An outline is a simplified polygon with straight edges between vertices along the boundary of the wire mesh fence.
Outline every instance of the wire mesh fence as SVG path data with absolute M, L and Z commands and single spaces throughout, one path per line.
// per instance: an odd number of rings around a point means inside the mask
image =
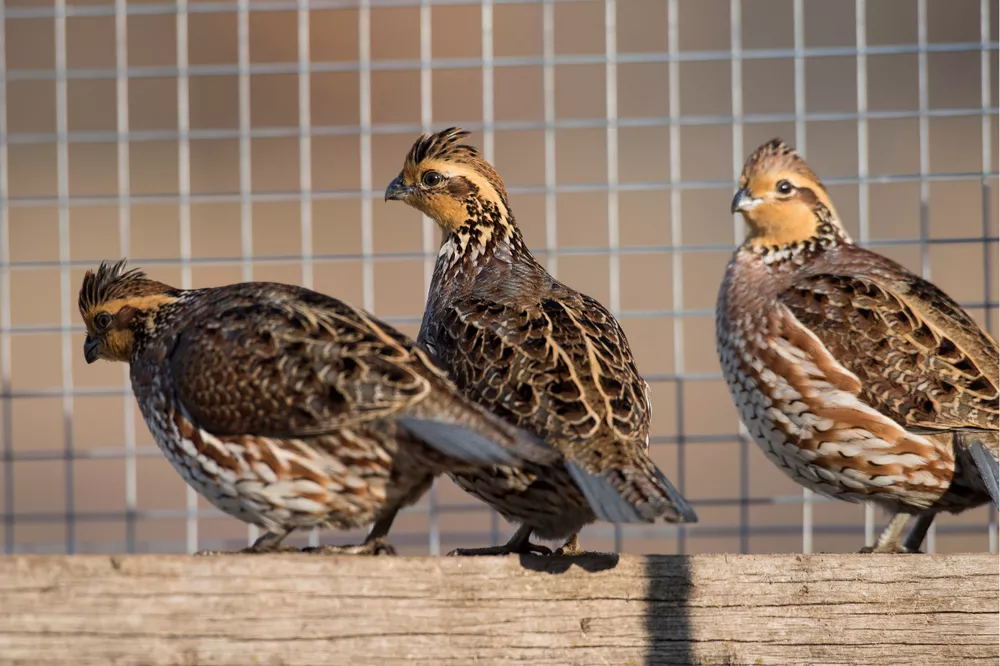
M 987 0 L 861 0 L 833 3 L 820 0 L 461 0 L 160 2 L 7 0 L 0 8 L 0 507 L 4 552 L 163 552 L 237 546 L 256 535 L 197 498 L 161 457 L 135 408 L 124 367 L 84 363 L 75 300 L 82 273 L 102 259 L 126 256 L 161 280 L 190 288 L 259 278 L 297 283 L 355 302 L 415 335 L 440 238 L 432 223 L 402 206 L 382 205 L 382 193 L 419 131 L 463 125 L 504 177 L 529 244 L 560 279 L 606 303 L 620 318 L 654 393 L 653 456 L 700 512 L 697 526 L 589 527 L 585 547 L 641 552 L 852 550 L 873 537 L 880 516 L 861 507 L 812 496 L 781 475 L 742 434 L 715 358 L 712 309 L 723 266 L 744 231 L 727 209 L 745 154 L 776 134 L 795 144 L 828 185 L 852 236 L 938 283 L 997 335 L 997 5 Z M 393 539 L 403 552 L 433 552 L 505 539 L 509 526 L 442 479 L 424 500 L 398 520 Z M 930 550 L 997 550 L 996 512 L 984 509 L 942 519 L 927 543 Z M 299 541 L 345 543 L 359 534 L 302 534 Z

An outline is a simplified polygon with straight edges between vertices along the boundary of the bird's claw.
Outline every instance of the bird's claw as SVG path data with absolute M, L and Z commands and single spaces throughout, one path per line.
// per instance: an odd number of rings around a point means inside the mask
M 397 552 L 393 546 L 383 540 L 375 540 L 358 545 L 332 546 L 332 545 L 304 548 L 301 552 L 316 555 L 349 555 L 378 556 L 382 555 L 389 556 L 396 556 Z
M 553 556 L 553 551 L 546 546 L 535 544 L 529 542 L 521 546 L 506 544 L 498 546 L 479 548 L 459 548 L 451 551 L 446 555 L 450 557 L 461 556 L 504 556 L 514 554 L 531 554 L 543 556 Z
M 575 556 L 583 554 L 587 552 L 582 549 L 578 547 L 575 548 L 567 546 L 564 546 L 557 549 L 553 554 L 555 556 Z
M 246 548 L 232 551 L 220 550 L 207 550 L 195 551 L 194 556 L 241 555 L 277 554 L 280 553 L 297 553 L 301 552 L 297 547 L 285 545 L 278 545 L 273 547 L 266 547 L 250 546 Z
M 922 551 L 918 550 L 911 550 L 901 545 L 899 546 L 880 547 L 878 546 L 867 546 L 862 548 L 857 552 L 860 554 L 922 554 Z

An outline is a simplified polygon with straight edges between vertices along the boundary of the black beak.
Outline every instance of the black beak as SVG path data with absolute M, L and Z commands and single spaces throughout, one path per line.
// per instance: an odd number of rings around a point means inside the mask
M 411 192 L 411 188 L 405 185 L 402 179 L 402 174 L 393 180 L 388 186 L 385 191 L 385 201 L 396 200 L 402 200 Z
M 85 341 L 84 346 L 84 352 L 85 358 L 88 364 L 91 364 L 99 359 L 100 353 L 100 344 L 98 339 L 88 336 Z
M 731 204 L 731 213 L 734 214 L 741 211 L 752 199 L 749 192 L 746 188 L 741 188 L 736 192 Z

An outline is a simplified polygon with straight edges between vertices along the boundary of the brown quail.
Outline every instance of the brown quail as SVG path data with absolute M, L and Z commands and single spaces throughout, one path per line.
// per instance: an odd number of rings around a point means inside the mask
M 895 515 L 869 552 L 917 552 L 937 512 L 958 512 L 998 500 L 998 349 L 995 341 L 941 290 L 891 260 L 852 243 L 823 184 L 792 149 L 777 139 L 760 146 L 746 161 L 731 209 L 742 214 L 750 231 L 728 264 L 717 302 L 717 348 L 723 372 L 741 418 L 767 456 L 798 483 L 825 495 L 854 502 L 871 502 Z M 919 517 L 905 542 L 902 534 L 911 515 Z
M 442 364 L 464 394 L 511 423 L 531 431 L 559 449 L 582 468 L 609 481 L 636 508 L 638 521 L 651 522 L 660 516 L 671 522 L 695 522 L 695 513 L 647 455 L 650 412 L 649 389 L 637 370 L 623 330 L 603 305 L 555 280 L 529 253 L 513 215 L 501 177 L 474 147 L 461 143 L 467 132 L 454 128 L 420 137 L 408 153 L 401 173 L 386 189 L 385 200 L 401 200 L 433 218 L 444 232 L 418 340 Z M 535 475 L 505 465 L 450 474 L 460 487 L 491 505 L 508 520 L 522 525 L 506 546 L 456 551 L 460 554 L 486 554 L 549 550 L 529 542 L 532 532 L 542 539 L 566 539 L 561 553 L 577 552 L 579 530 L 596 519 L 574 481 L 561 468 Z
M 368 313 L 330 297 L 300 287 L 271 283 L 247 283 L 207 289 L 181 290 L 153 280 L 119 262 L 85 274 L 78 305 L 88 332 L 83 351 L 89 364 L 100 358 L 129 363 L 133 390 L 145 420 L 159 447 L 187 482 L 219 509 L 267 532 L 245 553 L 282 550 L 281 542 L 293 529 L 331 526 L 342 530 L 376 523 L 365 542 L 360 546 L 324 547 L 319 552 L 373 554 L 392 551 L 385 539 L 397 510 L 418 500 L 438 473 L 501 463 L 543 471 L 552 466 L 581 480 L 600 513 L 629 509 L 609 484 L 566 463 L 561 454 L 459 395 L 450 379 L 412 341 Z

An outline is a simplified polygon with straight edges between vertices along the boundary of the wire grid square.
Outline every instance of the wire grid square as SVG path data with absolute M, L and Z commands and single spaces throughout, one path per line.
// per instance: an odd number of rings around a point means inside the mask
M 9 1 L 0 10 L 0 507 L 4 552 L 176 552 L 237 545 L 255 535 L 197 498 L 163 460 L 136 410 L 123 368 L 82 363 L 74 300 L 82 272 L 100 259 L 127 255 L 164 281 L 187 287 L 260 279 L 301 283 L 360 304 L 415 335 L 437 245 L 433 224 L 405 208 L 376 201 L 419 130 L 464 125 L 504 175 L 526 239 L 554 274 L 608 304 L 620 317 L 654 393 L 653 457 L 696 504 L 702 521 L 694 527 L 590 527 L 587 547 L 643 552 L 850 550 L 875 534 L 876 516 L 855 506 L 813 498 L 781 474 L 742 436 L 714 358 L 712 311 L 719 276 L 743 226 L 722 216 L 744 156 L 776 133 L 794 142 L 827 183 L 853 236 L 938 282 L 995 334 L 997 322 L 997 23 L 988 0 L 936 3 L 919 0 L 856 0 L 854 4 L 798 0 L 581 0 L 334 0 L 215 3 L 74 3 L 58 0 L 48 7 Z M 421 552 L 501 540 L 510 528 L 444 480 L 396 525 L 393 539 L 404 551 Z M 942 519 L 929 549 L 997 551 L 996 512 L 982 510 Z M 361 536 L 329 533 L 323 540 L 343 543 Z

